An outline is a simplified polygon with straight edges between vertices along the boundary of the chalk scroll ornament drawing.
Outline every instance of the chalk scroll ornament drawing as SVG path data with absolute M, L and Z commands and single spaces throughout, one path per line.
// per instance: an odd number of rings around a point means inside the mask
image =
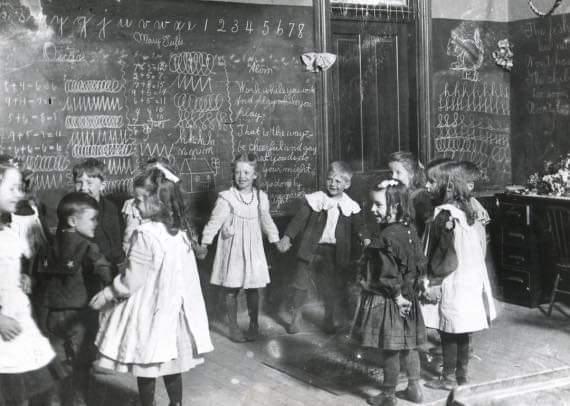
M 455 57 L 455 61 L 451 63 L 450 68 L 452 70 L 461 72 L 465 80 L 478 81 L 479 76 L 478 72 L 483 63 L 485 50 L 480 35 L 479 29 L 476 28 L 471 35 L 461 26 L 452 30 L 450 36 L 447 47 L 447 55 Z

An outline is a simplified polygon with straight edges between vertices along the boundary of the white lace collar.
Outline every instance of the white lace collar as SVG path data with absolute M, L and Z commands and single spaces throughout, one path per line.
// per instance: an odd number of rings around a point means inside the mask
M 326 211 L 336 206 L 339 207 L 341 213 L 347 217 L 351 215 L 359 213 L 361 210 L 359 205 L 346 194 L 343 192 L 341 199 L 333 199 L 324 192 L 323 191 L 320 191 L 305 195 L 305 199 L 313 211 L 318 212 L 325 210 Z

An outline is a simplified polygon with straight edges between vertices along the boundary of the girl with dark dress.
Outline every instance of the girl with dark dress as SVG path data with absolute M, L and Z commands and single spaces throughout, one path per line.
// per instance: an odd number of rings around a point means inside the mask
M 424 171 L 423 167 L 411 152 L 403 151 L 399 151 L 390 154 L 388 166 L 392 174 L 392 178 L 402 182 L 409 192 L 410 208 L 410 217 L 416 228 L 418 235 L 422 237 L 426 226 L 426 222 L 432 217 L 433 211 L 433 207 L 430 194 L 424 188 L 426 184 Z
M 396 406 L 395 392 L 402 358 L 408 377 L 408 384 L 405 393 L 408 400 L 419 403 L 423 400 L 423 393 L 419 383 L 420 373 L 420 364 L 417 348 L 425 342 L 425 328 L 416 293 L 417 282 L 425 263 L 420 240 L 414 226 L 410 221 L 408 189 L 398 180 L 384 180 L 371 193 L 371 211 L 378 223 L 384 225 L 381 232 L 374 236 L 365 251 L 366 263 L 366 271 L 361 284 L 363 288 L 351 333 L 352 337 L 362 346 L 376 348 L 381 351 L 384 362 L 384 379 L 382 393 L 367 400 L 370 405 Z

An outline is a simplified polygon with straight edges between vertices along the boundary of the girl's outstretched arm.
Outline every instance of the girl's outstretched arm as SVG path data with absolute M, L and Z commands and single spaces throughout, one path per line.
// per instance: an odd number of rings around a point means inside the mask
M 100 309 L 113 300 L 130 296 L 143 286 L 146 280 L 148 273 L 152 271 L 153 263 L 153 255 L 151 247 L 145 235 L 137 230 L 133 235 L 128 257 L 127 266 L 124 272 L 116 276 L 111 284 L 95 295 L 90 302 L 90 306 L 96 310 Z
M 224 199 L 219 196 L 216 201 L 215 206 L 210 216 L 210 218 L 204 229 L 202 233 L 202 239 L 201 243 L 204 245 L 210 245 L 219 231 L 222 226 L 228 219 L 231 213 L 231 209 L 229 203 Z
M 279 241 L 279 233 L 278 229 L 273 220 L 270 213 L 270 207 L 268 197 L 264 192 L 259 192 L 259 210 L 260 220 L 263 232 L 266 234 L 270 243 L 275 243 Z

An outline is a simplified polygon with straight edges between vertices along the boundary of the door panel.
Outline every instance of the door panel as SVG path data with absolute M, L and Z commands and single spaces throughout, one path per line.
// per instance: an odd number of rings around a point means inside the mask
M 332 73 L 333 98 L 333 121 L 330 150 L 330 155 L 333 160 L 339 159 L 347 161 L 358 173 L 356 183 L 372 179 L 372 182 L 387 176 L 387 167 L 389 154 L 398 150 L 416 150 L 415 103 L 411 95 L 415 95 L 415 59 L 414 42 L 408 38 L 413 26 L 403 24 L 338 20 L 331 23 L 333 50 L 338 57 Z

